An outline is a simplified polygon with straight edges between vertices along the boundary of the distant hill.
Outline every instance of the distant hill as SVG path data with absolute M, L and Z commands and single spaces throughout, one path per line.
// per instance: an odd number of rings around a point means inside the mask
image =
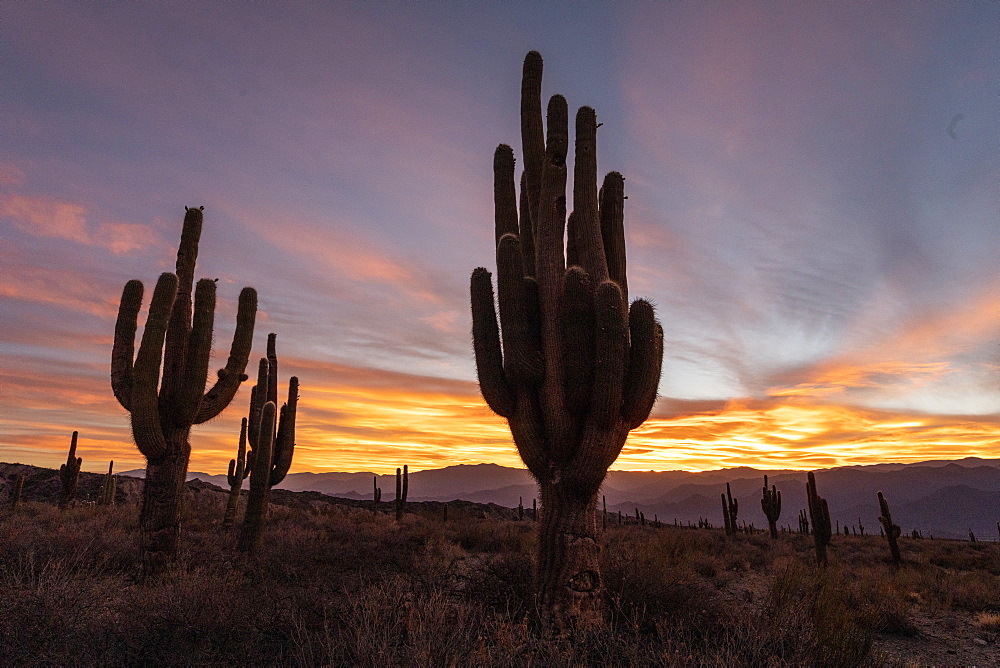
M 967 458 L 953 461 L 938 460 L 912 464 L 881 464 L 817 470 L 819 493 L 828 500 L 834 524 L 863 525 L 868 533 L 879 532 L 877 494 L 881 490 L 889 501 L 895 522 L 908 533 L 917 527 L 926 535 L 966 539 L 971 528 L 980 539 L 996 540 L 1000 509 L 1000 459 Z M 782 493 L 781 525 L 796 527 L 798 510 L 806 508 L 804 471 L 777 470 L 765 471 L 745 467 L 701 472 L 668 471 L 660 472 L 609 471 L 603 489 L 609 512 L 633 515 L 637 507 L 649 520 L 656 516 L 663 522 L 695 522 L 704 517 L 717 526 L 722 526 L 721 498 L 727 483 L 740 503 L 739 520 L 759 526 L 767 526 L 760 504 L 764 473 Z M 455 466 L 409 473 L 409 501 L 449 501 L 459 499 L 476 503 L 516 507 L 520 498 L 528 508 L 537 494 L 537 486 L 526 470 L 489 464 Z M 372 499 L 374 473 L 290 473 L 278 488 L 294 491 L 311 491 L 356 500 Z M 395 496 L 395 475 L 378 475 L 384 501 Z M 189 479 L 198 479 L 226 488 L 226 476 L 190 472 Z M 142 470 L 123 473 L 142 477 Z

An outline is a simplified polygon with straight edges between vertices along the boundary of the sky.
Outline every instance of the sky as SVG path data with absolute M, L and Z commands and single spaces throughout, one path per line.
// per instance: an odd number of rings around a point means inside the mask
M 1000 454 L 1000 5 L 994 3 L 747 2 L 743 3 L 137 2 L 0 2 L 0 459 L 53 467 L 64 461 L 72 430 L 79 430 L 84 471 L 144 466 L 108 382 L 114 325 L 122 286 L 135 277 L 150 287 L 173 266 L 185 205 L 206 207 L 197 276 L 219 279 L 213 369 L 225 364 L 240 288 L 251 284 L 260 295 L 251 374 L 271 332 L 276 333 L 283 387 L 292 373 L 301 383 L 294 471 L 390 471 L 405 463 L 415 470 L 485 462 L 521 466 L 505 421 L 489 412 L 478 391 L 470 337 L 469 276 L 475 266 L 493 267 L 492 156 L 497 144 L 510 143 L 520 155 L 519 84 L 524 54 L 537 49 L 545 60 L 543 91 L 598 110 L 598 170 L 624 173 L 630 294 L 651 299 L 666 333 L 663 372 L 652 417 L 631 435 L 614 469 L 704 470 L 736 466 L 797 469 Z M 191 470 L 220 473 L 234 454 L 251 382 L 217 420 L 193 428 Z

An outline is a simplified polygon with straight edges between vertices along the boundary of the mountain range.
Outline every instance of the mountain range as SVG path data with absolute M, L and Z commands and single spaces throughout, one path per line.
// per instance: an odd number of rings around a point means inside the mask
M 825 469 L 815 472 L 819 494 L 828 500 L 832 522 L 839 526 L 863 526 L 868 534 L 879 530 L 877 491 L 882 491 L 889 503 L 893 518 L 906 534 L 917 528 L 925 536 L 968 539 L 970 530 L 980 539 L 997 540 L 1000 527 L 1000 459 L 967 458 L 953 461 L 940 460 L 909 464 L 883 464 Z M 722 498 L 728 482 L 733 497 L 739 501 L 739 521 L 766 528 L 766 521 L 760 505 L 764 477 L 782 493 L 782 513 L 778 524 L 796 529 L 798 511 L 806 508 L 805 471 L 763 470 L 745 467 L 699 472 L 670 471 L 650 472 L 610 471 L 601 490 L 609 513 L 635 516 L 637 509 L 650 521 L 656 516 L 661 522 L 686 524 L 704 518 L 716 526 L 722 526 Z M 460 465 L 409 473 L 408 501 L 467 501 L 516 507 L 520 501 L 529 508 L 539 489 L 527 470 L 490 464 Z M 372 499 L 374 480 L 383 491 L 383 502 L 395 497 L 395 476 L 369 473 L 290 473 L 278 487 L 293 491 L 310 491 L 357 500 Z M 192 472 L 188 477 L 228 488 L 226 476 Z M 142 477 L 142 469 L 122 474 Z

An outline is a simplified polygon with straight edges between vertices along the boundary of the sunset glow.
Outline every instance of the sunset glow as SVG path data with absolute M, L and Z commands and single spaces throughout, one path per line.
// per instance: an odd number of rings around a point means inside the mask
M 507 426 L 480 399 L 471 348 L 468 279 L 475 266 L 495 267 L 491 163 L 497 143 L 519 144 L 518 98 L 521 61 L 530 48 L 545 57 L 545 94 L 565 93 L 571 107 L 593 105 L 600 117 L 599 170 L 625 173 L 629 292 L 653 301 L 666 335 L 660 398 L 649 420 L 632 433 L 614 469 L 699 470 L 740 466 L 799 469 L 968 457 L 1000 458 L 1000 183 L 997 82 L 1000 78 L 1000 5 L 992 3 L 765 3 L 161 3 L 1 3 L 0 125 L 0 459 L 53 467 L 64 461 L 71 431 L 79 429 L 84 471 L 141 468 L 145 462 L 131 442 L 128 416 L 111 394 L 109 361 L 119 297 L 126 280 L 140 278 L 149 294 L 159 272 L 171 271 L 185 204 L 206 206 L 197 275 L 218 279 L 213 368 L 224 365 L 241 287 L 253 285 L 260 295 L 251 370 L 270 332 L 277 332 L 281 387 L 293 373 L 302 381 L 293 471 L 391 471 L 405 463 L 413 470 L 485 462 L 520 466 Z M 233 458 L 250 383 L 218 419 L 193 429 L 191 470 L 220 474 Z

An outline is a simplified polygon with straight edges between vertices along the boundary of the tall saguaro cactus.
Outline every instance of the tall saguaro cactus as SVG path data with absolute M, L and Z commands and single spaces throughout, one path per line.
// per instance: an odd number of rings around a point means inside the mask
M 542 58 L 532 51 L 524 61 L 521 97 L 521 128 L 524 162 L 518 210 L 513 149 L 501 144 L 494 154 L 495 232 L 499 326 L 490 271 L 481 267 L 472 272 L 471 289 L 474 347 L 481 393 L 492 410 L 507 419 L 520 456 L 540 486 L 542 505 L 536 572 L 543 624 L 556 635 L 601 621 L 601 581 L 595 518 L 596 496 L 609 467 L 618 456 L 629 432 L 646 420 L 656 399 L 662 359 L 662 331 L 650 303 L 640 299 L 628 305 L 623 217 L 623 177 L 615 171 L 607 175 L 598 191 L 596 156 L 596 114 L 592 108 L 581 107 L 576 118 L 573 212 L 566 218 L 568 116 L 566 100 L 557 94 L 548 102 L 546 139 L 541 114 Z
M 239 540 L 239 550 L 252 553 L 259 545 L 267 510 L 270 488 L 282 482 L 290 467 L 294 451 L 295 427 L 298 393 L 298 378 L 293 376 L 289 381 L 287 402 L 282 405 L 277 421 L 274 414 L 277 403 L 277 387 L 278 365 L 276 350 L 276 335 L 272 333 L 268 335 L 267 357 L 260 360 L 257 383 L 251 391 L 250 415 L 247 424 L 247 437 L 252 450 L 247 454 L 244 475 L 249 471 L 250 481 L 246 510 Z M 272 408 L 269 420 L 265 410 L 269 404 Z
M 778 539 L 777 522 L 780 516 L 781 508 L 781 494 L 774 485 L 768 490 L 768 479 L 766 474 L 764 478 L 763 495 L 761 501 L 762 509 L 768 521 L 770 534 L 772 539 Z
M 78 439 L 78 431 L 73 431 L 66 464 L 60 465 L 60 474 L 61 488 L 58 506 L 62 511 L 71 506 L 75 497 L 82 461 L 82 457 L 76 457 L 76 450 Z
M 242 382 L 252 343 L 257 297 L 253 288 L 244 288 L 240 294 L 235 333 L 226 366 L 219 370 L 215 384 L 205 392 L 213 337 L 216 285 L 212 279 L 199 279 L 192 298 L 193 280 L 203 220 L 203 208 L 186 208 L 175 273 L 165 273 L 158 277 L 138 352 L 133 359 L 137 320 L 142 301 L 143 285 L 138 279 L 126 283 L 120 303 L 112 355 L 111 384 L 118 402 L 131 414 L 133 438 L 147 461 L 140 520 L 143 536 L 143 570 L 149 575 L 160 573 L 176 558 L 180 531 L 180 508 L 191 449 L 189 438 L 191 427 L 216 417 L 229 405 Z

